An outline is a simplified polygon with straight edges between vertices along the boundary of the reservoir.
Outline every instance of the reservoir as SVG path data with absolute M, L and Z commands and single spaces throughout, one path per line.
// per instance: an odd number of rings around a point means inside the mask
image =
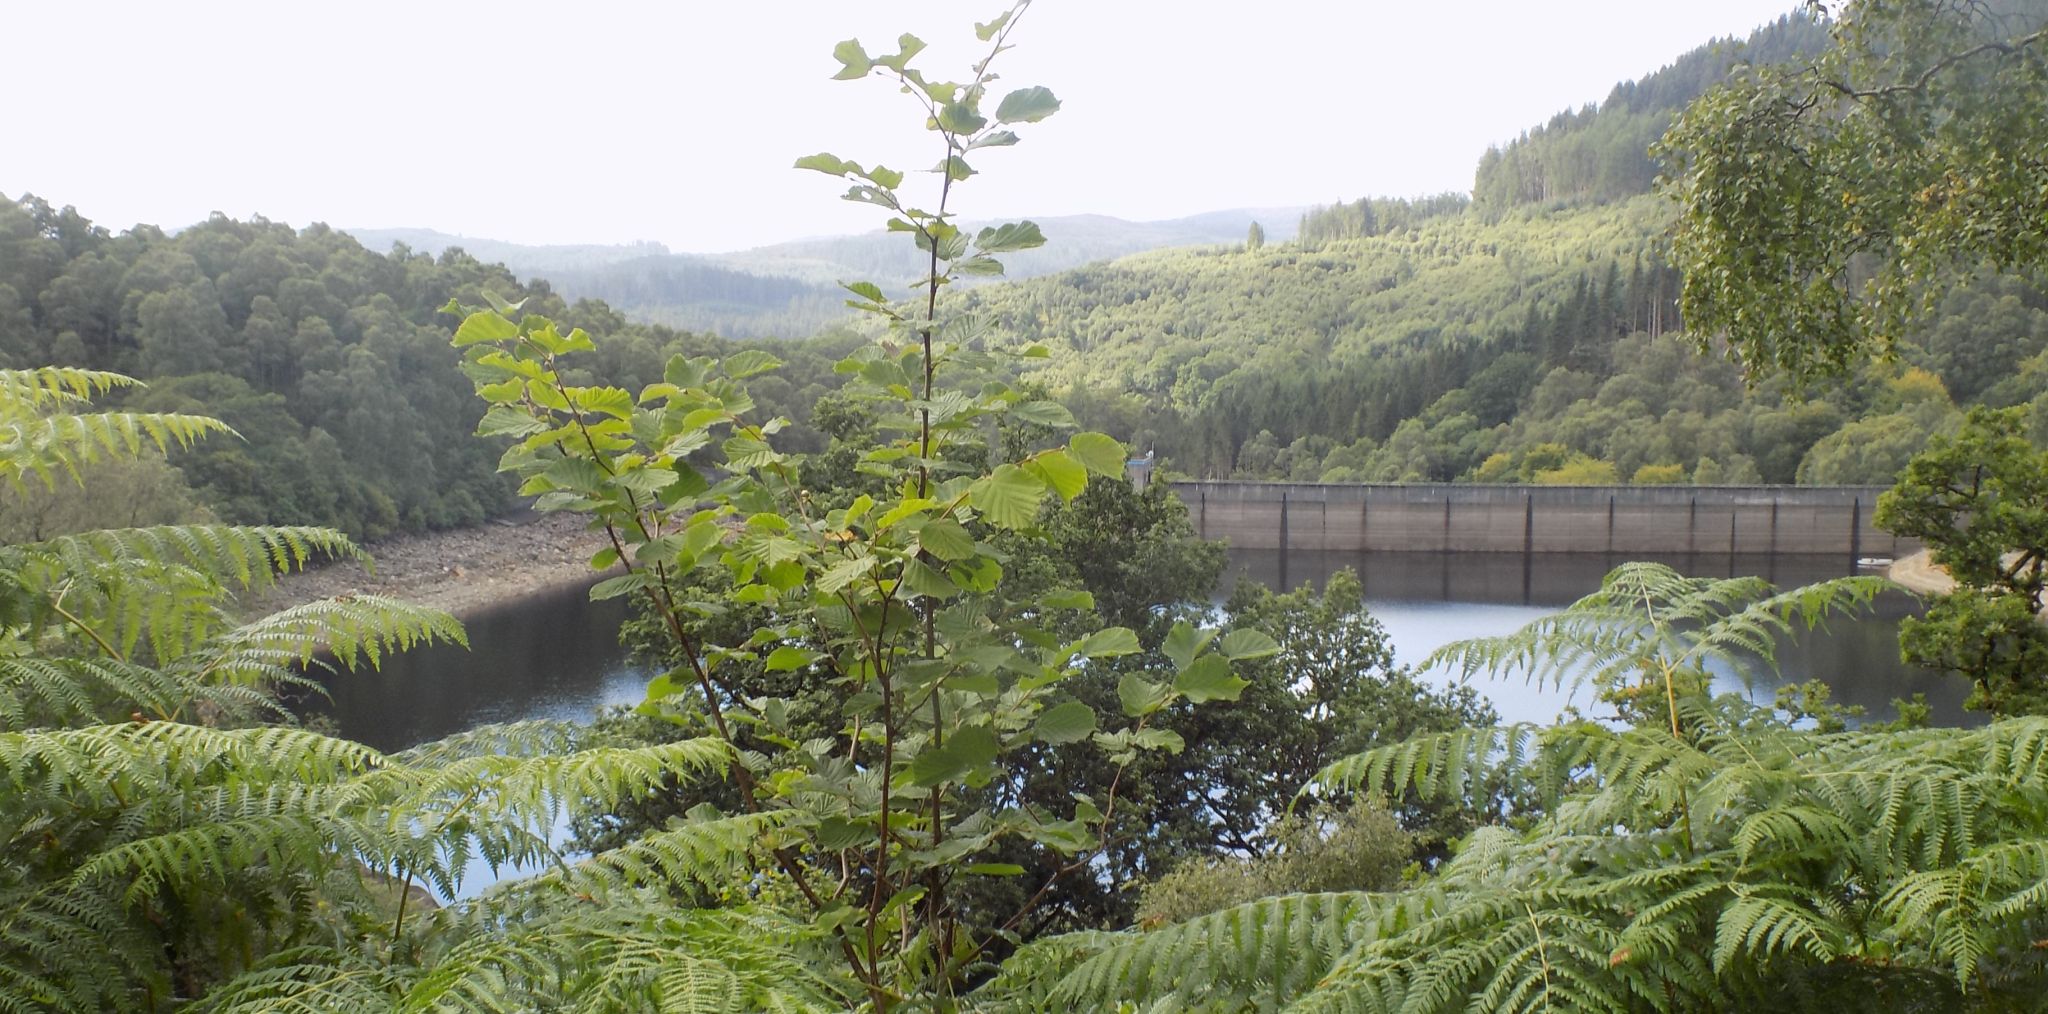
M 333 699 L 311 709 L 329 716 L 340 734 L 384 750 L 401 749 L 483 724 L 531 719 L 587 720 L 600 706 L 638 703 L 650 674 L 634 666 L 617 643 L 617 627 L 629 612 L 623 599 L 590 604 L 583 589 L 570 586 L 473 616 L 466 624 L 473 650 L 444 645 L 389 657 L 380 671 L 339 672 L 327 679 Z M 1362 578 L 1368 609 L 1388 629 L 1401 662 L 1414 665 L 1448 641 L 1508 633 L 1596 589 L 1605 573 L 1624 559 L 1601 554 L 1393 553 L 1268 549 L 1231 551 L 1225 583 L 1254 579 L 1273 587 L 1319 586 L 1340 567 L 1352 567 Z M 1896 592 L 1880 598 L 1876 612 L 1832 620 L 1825 630 L 1800 637 L 1780 651 L 1780 673 L 1752 665 L 1717 673 L 1716 688 L 1768 704 L 1780 683 L 1820 678 L 1832 686 L 1837 703 L 1862 705 L 1875 720 L 1889 719 L 1891 699 L 1925 692 L 1937 724 L 1967 724 L 1973 717 L 1961 709 L 1966 683 L 1904 666 L 1898 659 L 1897 623 L 1913 609 L 1913 598 Z M 1687 574 L 1720 577 L 1757 574 L 1785 588 L 1847 574 L 1843 557 L 1697 553 L 1660 559 Z M 1568 704 L 1599 715 L 1595 702 L 1513 678 L 1477 684 L 1506 721 L 1550 721 Z M 1431 681 L 1448 682 L 1449 674 L 1432 673 Z

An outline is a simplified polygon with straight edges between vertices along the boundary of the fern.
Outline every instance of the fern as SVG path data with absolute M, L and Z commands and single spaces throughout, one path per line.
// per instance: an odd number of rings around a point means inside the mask
M 2048 934 L 2048 719 L 2012 719 L 1974 730 L 1802 732 L 1735 697 L 1674 696 L 1670 724 L 1617 729 L 1591 723 L 1459 730 L 1376 749 L 1329 765 L 1309 791 L 1379 793 L 1480 806 L 1491 784 L 1537 804 L 1539 817 L 1518 827 L 1484 827 L 1467 838 L 1452 858 L 1410 891 L 1339 907 L 1317 896 L 1281 897 L 1149 933 L 1093 934 L 1037 942 L 985 990 L 989 1006 L 1036 1009 L 1127 1003 L 1136 1008 L 1329 1011 L 1866 1009 L 1873 1000 L 1898 1009 L 1942 1010 L 2038 995 L 2048 975 L 2035 942 Z M 1776 638 L 1869 600 L 1862 581 L 1779 594 L 1758 583 L 1687 580 L 1655 566 L 1631 565 L 1613 574 L 1600 593 L 1513 636 L 1445 650 L 1475 673 L 1522 669 L 1548 681 L 1629 679 L 1734 652 L 1767 658 Z

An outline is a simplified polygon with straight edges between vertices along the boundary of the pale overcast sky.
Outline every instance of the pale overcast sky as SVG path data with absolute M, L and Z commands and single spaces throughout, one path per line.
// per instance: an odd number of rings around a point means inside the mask
M 465 235 L 539 243 L 660 241 L 679 251 L 714 251 L 876 227 L 875 208 L 841 203 L 829 178 L 788 168 L 796 156 L 821 151 L 905 169 L 929 167 L 938 156 L 910 100 L 882 81 L 831 82 L 833 43 L 854 36 L 882 54 L 907 30 L 932 46 L 917 62 L 933 77 L 959 77 L 979 50 L 970 24 L 1002 10 L 1001 4 L 938 0 L 518 3 L 410 2 L 105 3 L 89 0 L 21 0 L 0 19 L 12 41 L 0 70 L 14 125 L 0 159 L 0 194 L 33 192 L 119 230 L 141 221 L 177 227 L 218 211 L 306 225 L 429 227 Z M 1564 108 L 1602 99 L 1617 80 L 1639 77 L 1712 37 L 1743 34 L 1793 8 L 1794 0 L 1466 0 L 1456 3 L 1312 0 L 1039 0 L 1017 30 L 997 88 L 1044 84 L 1066 103 L 1060 115 L 1023 130 L 1023 145 L 988 154 L 955 205 L 971 218 L 1094 212 L 1147 220 L 1231 207 L 1305 205 L 1359 197 L 1469 190 L 1478 155 Z

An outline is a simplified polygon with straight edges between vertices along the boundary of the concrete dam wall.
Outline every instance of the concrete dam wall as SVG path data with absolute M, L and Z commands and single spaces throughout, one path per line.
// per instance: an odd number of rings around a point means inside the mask
M 1208 481 L 1171 483 L 1202 538 L 1225 539 L 1237 548 L 1395 552 L 1609 553 L 1618 555 L 1696 553 L 1840 555 L 1846 559 L 1903 556 L 1921 548 L 1916 540 L 1898 538 L 1875 527 L 1871 517 L 1882 486 L 1826 487 L 1762 486 L 1726 487 L 1656 486 L 1589 487 L 1449 484 L 1319 484 Z

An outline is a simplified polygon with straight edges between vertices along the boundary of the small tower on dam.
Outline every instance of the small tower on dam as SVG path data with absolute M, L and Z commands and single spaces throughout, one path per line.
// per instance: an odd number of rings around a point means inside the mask
M 1126 472 L 1135 491 L 1142 493 L 1149 487 L 1155 462 L 1155 451 L 1149 447 L 1145 455 L 1128 459 L 1126 463 Z

